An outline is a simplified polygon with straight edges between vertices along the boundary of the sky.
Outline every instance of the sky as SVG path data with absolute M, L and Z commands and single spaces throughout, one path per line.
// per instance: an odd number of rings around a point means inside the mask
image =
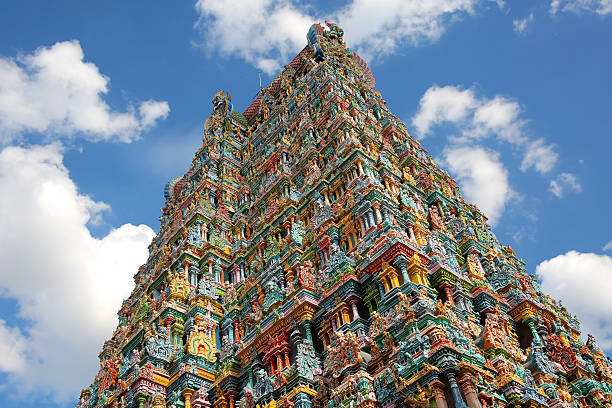
M 612 1 L 604 0 L 478 1 L 474 0 L 299 2 L 284 0 L 218 1 L 201 0 L 197 2 L 107 1 L 5 2 L 0 8 L 0 371 L 0 405 L 4 407 L 71 407 L 98 369 L 97 355 L 117 324 L 116 312 L 133 287 L 132 276 L 147 257 L 147 246 L 158 229 L 164 184 L 185 172 L 202 141 L 202 125 L 210 113 L 212 96 L 221 89 L 230 91 L 235 108 L 244 111 L 259 89 L 259 72 L 266 84 L 306 43 L 306 32 L 313 21 L 336 20 L 344 30 L 346 43 L 369 63 L 383 98 L 442 167 L 458 180 L 465 195 L 487 214 L 499 241 L 512 247 L 547 291 L 581 319 L 584 331 L 595 334 L 601 347 L 612 353 L 612 260 L 610 156 L 612 149 Z

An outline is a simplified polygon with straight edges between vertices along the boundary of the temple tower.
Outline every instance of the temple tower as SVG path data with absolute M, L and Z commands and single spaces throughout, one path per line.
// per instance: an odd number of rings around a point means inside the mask
M 307 34 L 307 45 L 241 114 L 235 110 L 228 91 L 214 95 L 212 113 L 204 124 L 202 147 L 196 153 L 188 172 L 167 185 L 159 232 L 151 244 L 148 261 L 135 273 L 135 289 L 119 311 L 119 326 L 100 354 L 101 369 L 90 387 L 83 390 L 78 407 L 183 407 L 187 408 L 284 407 L 308 408 L 391 407 L 557 407 L 610 405 L 612 396 L 611 365 L 592 337 L 585 343 L 581 340 L 579 323 L 564 307 L 543 293 L 536 279 L 510 247 L 500 244 L 480 210 L 465 200 L 456 182 L 443 170 L 390 110 L 374 87 L 374 79 L 366 63 L 344 43 L 342 29 L 334 23 L 314 24 Z

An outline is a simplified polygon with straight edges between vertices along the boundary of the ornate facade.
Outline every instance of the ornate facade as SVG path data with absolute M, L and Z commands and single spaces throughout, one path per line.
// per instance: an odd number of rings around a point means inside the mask
M 220 92 L 213 98 L 213 112 L 204 124 L 204 141 L 188 172 L 167 185 L 160 230 L 150 246 L 149 258 L 135 275 L 135 288 L 118 313 L 119 326 L 100 354 L 100 370 L 92 385 L 83 391 L 77 407 L 271 408 L 436 407 L 556 407 L 609 406 L 612 400 L 611 365 L 592 337 L 582 343 L 578 321 L 542 290 L 512 249 L 499 243 L 479 209 L 465 201 L 455 181 L 435 164 L 425 149 L 407 133 L 406 126 L 391 113 L 374 87 L 374 78 L 363 60 L 343 44 L 343 31 L 336 24 L 313 25 L 307 35 L 308 44 L 242 114 L 234 110 L 229 92 Z

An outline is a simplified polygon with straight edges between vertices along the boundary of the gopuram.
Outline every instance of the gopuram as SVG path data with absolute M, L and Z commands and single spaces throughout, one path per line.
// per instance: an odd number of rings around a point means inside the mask
M 581 341 L 579 323 L 563 306 L 543 293 L 535 277 L 510 247 L 499 243 L 479 208 L 465 201 L 457 184 L 407 132 L 406 126 L 392 113 L 374 87 L 374 79 L 366 63 L 344 45 L 342 28 L 328 22 L 311 26 L 305 47 L 241 114 L 234 109 L 229 92 L 223 91 L 214 96 L 212 113 L 204 125 L 203 144 L 185 175 L 167 184 L 159 232 L 150 245 L 148 261 L 134 274 L 135 288 L 118 313 L 119 325 L 99 354 L 100 369 L 91 386 L 82 391 L 77 408 L 210 408 L 561 407 L 612 406 L 612 366 L 592 336 Z

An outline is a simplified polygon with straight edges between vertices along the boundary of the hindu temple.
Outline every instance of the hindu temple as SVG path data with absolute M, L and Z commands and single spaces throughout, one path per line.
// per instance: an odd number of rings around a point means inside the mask
M 465 200 L 456 181 L 439 166 L 383 101 L 367 63 L 344 44 L 343 30 L 334 23 L 312 24 L 303 48 L 242 113 L 235 109 L 228 91 L 214 94 L 210 115 L 203 125 L 203 142 L 186 173 L 167 184 L 159 232 L 150 244 L 148 259 L 134 275 L 135 287 L 118 312 L 118 326 L 99 354 L 100 368 L 91 385 L 82 390 L 77 408 L 359 408 L 426 407 L 451 408 L 612 406 L 612 365 L 592 336 L 581 337 L 580 324 L 561 304 L 542 292 L 537 280 L 510 246 L 500 244 L 487 222 L 486 214 Z

